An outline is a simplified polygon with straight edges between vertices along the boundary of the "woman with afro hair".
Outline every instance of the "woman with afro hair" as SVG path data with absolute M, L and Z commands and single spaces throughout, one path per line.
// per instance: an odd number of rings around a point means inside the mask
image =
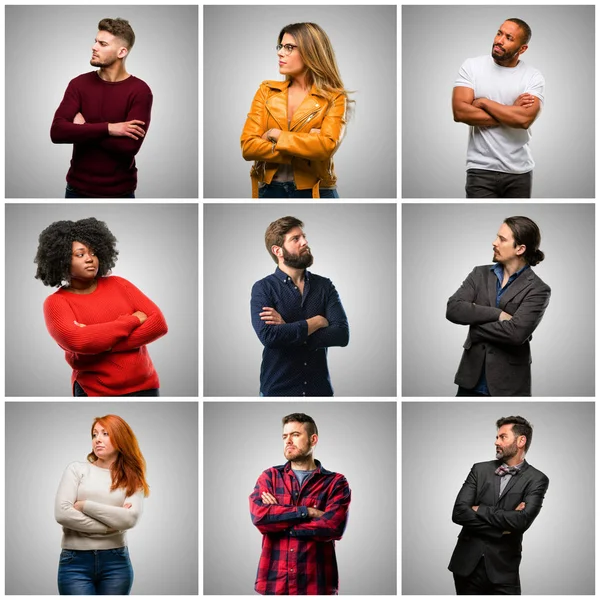
M 105 223 L 92 217 L 76 221 L 58 221 L 53 223 L 40 234 L 36 258 L 37 268 L 36 278 L 48 286 L 60 288 L 44 301 L 44 317 L 49 333 L 65 352 L 65 358 L 73 370 L 71 381 L 74 396 L 159 396 L 159 379 L 145 346 L 167 333 L 167 325 L 161 310 L 136 287 L 124 278 L 109 275 L 117 260 L 116 239 Z

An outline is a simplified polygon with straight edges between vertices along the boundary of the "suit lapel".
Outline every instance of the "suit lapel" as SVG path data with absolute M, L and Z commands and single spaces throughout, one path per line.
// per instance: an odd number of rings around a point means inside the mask
M 493 476 L 494 496 L 495 504 L 497 504 L 500 498 L 500 483 L 501 477 L 500 477 L 495 474 L 495 470 L 502 464 L 500 461 L 497 461 L 496 465 L 494 468 Z
M 517 481 L 520 481 L 529 465 L 524 461 L 524 463 L 520 470 L 518 474 L 512 476 L 507 484 L 498 500 L 502 499 L 509 490 L 515 485 Z M 497 479 L 501 479 L 499 476 Z M 515 507 L 510 508 L 514 509 Z
M 489 270 L 487 277 L 487 289 L 489 301 L 489 305 L 495 307 L 496 305 L 497 287 L 497 279 L 496 275 L 493 270 Z
M 530 268 L 527 270 L 514 280 L 502 295 L 500 301 L 499 308 L 503 309 L 509 301 L 524 289 L 532 285 L 534 275 Z

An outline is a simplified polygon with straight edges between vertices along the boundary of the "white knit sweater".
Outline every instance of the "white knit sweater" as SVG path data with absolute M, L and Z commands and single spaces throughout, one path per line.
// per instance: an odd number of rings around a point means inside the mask
M 127 497 L 124 489 L 120 488 L 114 491 L 110 491 L 112 481 L 110 470 L 98 467 L 88 462 L 73 462 L 65 470 L 57 492 L 55 504 L 55 518 L 63 527 L 62 548 L 74 550 L 93 550 L 119 548 L 127 545 L 125 530 L 130 529 L 135 526 L 142 512 L 143 490 L 138 491 L 134 495 Z M 74 508 L 74 502 L 84 500 L 83 513 Z M 124 503 L 132 503 L 132 508 L 123 508 Z

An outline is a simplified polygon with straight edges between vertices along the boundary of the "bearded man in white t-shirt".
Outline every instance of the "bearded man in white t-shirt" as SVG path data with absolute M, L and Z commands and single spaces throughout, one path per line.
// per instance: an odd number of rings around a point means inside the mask
M 495 36 L 491 54 L 466 60 L 461 67 L 454 85 L 452 103 L 454 120 L 470 125 L 467 155 L 467 171 L 466 194 L 468 198 L 530 198 L 531 194 L 534 163 L 529 146 L 531 135 L 530 127 L 538 115 L 544 100 L 545 79 L 538 70 L 524 63 L 519 57 L 527 50 L 532 31 L 525 21 L 512 17 L 503 23 Z

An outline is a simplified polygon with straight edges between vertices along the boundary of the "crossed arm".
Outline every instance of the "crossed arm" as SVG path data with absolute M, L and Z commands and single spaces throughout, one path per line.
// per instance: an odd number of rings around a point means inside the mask
M 77 500 L 80 477 L 76 462 L 67 467 L 61 479 L 55 501 L 55 518 L 58 523 L 67 528 L 76 531 L 89 534 L 108 534 L 132 528 L 136 523 L 141 513 L 143 495 L 141 491 L 126 499 L 122 507 L 111 506 L 89 500 L 83 501 Z
M 540 112 L 540 99 L 532 94 L 525 93 L 518 96 L 513 105 L 506 105 L 484 98 L 474 98 L 474 89 L 467 87 L 453 87 L 452 105 L 455 122 L 462 122 L 473 126 L 486 127 L 502 125 L 514 128 L 528 129 Z
M 344 135 L 346 120 L 346 98 L 343 93 L 333 99 L 318 129 L 312 129 L 308 132 L 297 132 L 285 131 L 275 128 L 265 131 L 263 124 L 266 101 L 268 91 L 261 86 L 255 96 L 242 133 L 241 140 L 242 153 L 245 160 L 262 160 L 275 163 L 291 163 L 292 155 L 310 160 L 328 161 L 339 146 Z M 273 138 L 275 142 L 268 141 L 268 137 Z
M 477 472 L 475 466 L 473 466 L 458 495 L 453 510 L 452 521 L 483 536 L 497 539 L 511 533 L 521 533 L 528 529 L 541 510 L 542 504 L 549 482 L 547 477 L 531 483 L 528 487 L 522 501 L 512 511 L 495 507 L 475 504 L 477 500 Z
M 113 321 L 94 324 L 79 323 L 75 318 L 73 311 L 66 301 L 54 295 L 49 296 L 44 303 L 44 315 L 47 328 L 51 336 L 64 350 L 78 354 L 92 355 L 110 351 L 114 352 L 125 351 L 140 347 L 153 341 L 166 334 L 168 330 L 166 322 L 159 308 L 131 283 L 122 283 L 136 310 L 130 314 L 122 315 Z
M 125 121 L 116 123 L 101 122 L 95 123 L 87 122 L 85 117 L 82 113 L 82 104 L 79 92 L 74 85 L 70 82 L 64 97 L 55 114 L 50 133 L 53 143 L 82 143 L 95 142 L 105 149 L 113 152 L 127 154 L 133 156 L 139 151 L 150 122 L 151 107 L 153 98 L 151 93 L 135 95 L 131 103 Z
M 313 507 L 288 505 L 279 504 L 275 497 L 272 482 L 268 472 L 264 472 L 258 480 L 254 490 L 250 497 L 250 510 L 253 523 L 263 534 L 276 533 L 289 530 L 290 535 L 304 539 L 311 539 L 317 541 L 329 541 L 341 539 L 346 526 L 351 494 L 347 481 L 344 477 L 339 477 L 331 489 L 324 512 Z
M 281 348 L 299 346 L 306 341 L 311 349 L 334 346 L 347 346 L 349 339 L 349 328 L 346 315 L 335 287 L 331 283 L 331 289 L 328 295 L 325 311 L 325 315 L 319 315 L 288 324 L 272 306 L 273 301 L 261 286 L 255 284 L 252 290 L 251 307 L 252 323 L 256 333 L 263 345 L 270 348 Z

